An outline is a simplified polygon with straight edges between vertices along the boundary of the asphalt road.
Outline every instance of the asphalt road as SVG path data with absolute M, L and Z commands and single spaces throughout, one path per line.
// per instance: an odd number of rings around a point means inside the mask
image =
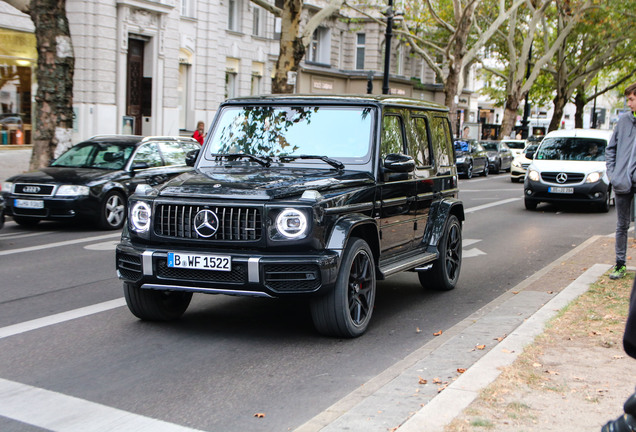
M 523 209 L 522 185 L 510 182 L 509 175 L 503 174 L 460 181 L 460 197 L 464 200 L 467 220 L 464 225 L 464 262 L 458 287 L 450 292 L 423 292 L 415 274 L 404 273 L 380 282 L 372 324 L 366 335 L 355 340 L 325 339 L 314 332 L 306 304 L 259 299 L 197 295 L 181 321 L 166 324 L 146 323 L 136 320 L 121 303 L 122 289 L 114 270 L 114 246 L 118 235 L 84 226 L 43 223 L 27 231 L 8 220 L 0 235 L 0 391 L 29 391 L 51 399 L 51 404 L 67 402 L 78 409 L 102 408 L 92 421 L 112 419 L 117 409 L 136 414 L 136 422 L 162 420 L 166 430 L 178 430 L 174 425 L 206 431 L 292 431 L 429 341 L 437 330 L 447 329 L 593 235 L 613 233 L 616 219 L 613 207 L 608 214 L 590 212 L 584 207 L 557 208 L 543 204 L 533 213 Z M 0 431 L 42 430 L 28 424 L 28 403 L 28 398 L 9 415 L 0 406 Z M 98 311 L 77 309 L 100 304 Z M 77 311 L 77 318 L 57 314 Z

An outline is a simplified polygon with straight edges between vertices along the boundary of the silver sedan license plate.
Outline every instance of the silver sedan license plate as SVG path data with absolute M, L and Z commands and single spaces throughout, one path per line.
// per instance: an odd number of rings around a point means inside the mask
M 169 252 L 167 258 L 167 266 L 173 268 L 180 268 L 206 270 L 227 271 L 231 271 L 231 257 L 224 255 L 198 254 L 171 252 Z
M 43 209 L 44 207 L 44 201 L 42 200 L 31 200 L 19 199 L 15 199 L 14 204 L 15 208 L 39 209 Z
M 550 193 L 570 194 L 573 194 L 574 192 L 574 188 L 572 187 L 550 187 L 549 190 Z

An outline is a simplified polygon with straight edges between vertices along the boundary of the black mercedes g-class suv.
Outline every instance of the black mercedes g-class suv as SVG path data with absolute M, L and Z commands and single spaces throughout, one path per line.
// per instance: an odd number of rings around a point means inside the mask
M 463 205 L 458 198 L 458 185 L 448 108 L 425 102 L 387 96 L 323 96 L 281 95 L 231 99 L 221 105 L 201 150 L 189 156 L 194 169 L 159 187 L 141 186 L 129 199 L 128 222 L 116 251 L 116 264 L 119 277 L 124 281 L 125 298 L 132 313 L 142 320 L 173 320 L 185 313 L 194 292 L 282 298 L 309 296 L 313 322 L 319 333 L 340 337 L 357 337 L 366 331 L 374 308 L 376 281 L 402 271 L 417 271 L 421 285 L 443 290 L 454 289 L 461 269 Z

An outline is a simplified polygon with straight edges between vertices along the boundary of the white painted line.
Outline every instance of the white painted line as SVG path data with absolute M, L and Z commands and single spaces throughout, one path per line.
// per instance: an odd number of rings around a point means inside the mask
M 88 250 L 101 251 L 115 251 L 116 247 L 119 242 L 118 238 L 115 240 L 111 240 L 104 242 L 97 243 L 84 246 L 84 249 Z
M 75 319 L 87 316 L 105 311 L 120 307 L 126 304 L 124 297 L 117 299 L 65 312 L 4 327 L 0 328 L 0 339 L 12 336 L 52 325 Z
M 35 251 L 64 246 L 81 243 L 110 239 L 120 237 L 122 233 L 118 233 L 99 236 L 89 237 L 72 240 L 64 241 L 29 247 L 0 251 L 0 256 L 7 255 L 17 254 L 19 253 Z
M 0 234 L 0 240 L 23 238 L 24 238 L 49 234 L 53 232 L 53 231 L 44 231 L 40 232 L 21 232 L 17 233 L 13 232 L 5 233 Z
M 7 380 L 0 378 L 0 416 L 55 432 L 100 432 L 123 431 L 148 432 L 193 432 L 197 430 L 151 418 L 59 393 Z
M 509 198 L 511 199 L 507 199 L 486 204 L 474 207 L 469 208 L 464 210 L 464 213 L 470 213 L 486 209 L 488 208 L 506 204 L 517 201 L 521 200 L 521 198 Z

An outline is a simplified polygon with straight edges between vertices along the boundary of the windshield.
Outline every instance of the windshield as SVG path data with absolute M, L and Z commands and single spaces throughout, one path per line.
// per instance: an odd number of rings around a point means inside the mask
M 498 148 L 497 143 L 482 143 L 483 148 L 488 151 L 498 151 Z
M 545 138 L 542 142 L 535 156 L 535 159 L 544 160 L 601 161 L 605 161 L 605 150 L 607 143 L 604 139 L 571 137 L 561 137 L 557 138 Z
M 221 113 L 216 123 L 206 150 L 206 157 L 210 158 L 219 155 L 242 153 L 262 157 L 277 158 L 281 156 L 321 155 L 353 164 L 369 161 L 372 124 L 371 108 L 359 107 L 296 107 L 248 106 L 246 107 L 226 107 Z M 294 163 L 316 163 L 315 159 L 295 159 Z
M 469 152 L 470 150 L 470 146 L 468 142 L 466 141 L 457 140 L 454 143 L 455 150 L 459 152 Z
M 504 142 L 509 148 L 513 149 L 518 150 L 523 150 L 525 146 L 525 141 L 501 141 Z
M 134 150 L 134 146 L 127 146 L 110 143 L 92 143 L 80 144 L 71 148 L 54 161 L 50 166 L 57 167 L 95 168 L 116 170 L 123 169 L 128 159 Z

